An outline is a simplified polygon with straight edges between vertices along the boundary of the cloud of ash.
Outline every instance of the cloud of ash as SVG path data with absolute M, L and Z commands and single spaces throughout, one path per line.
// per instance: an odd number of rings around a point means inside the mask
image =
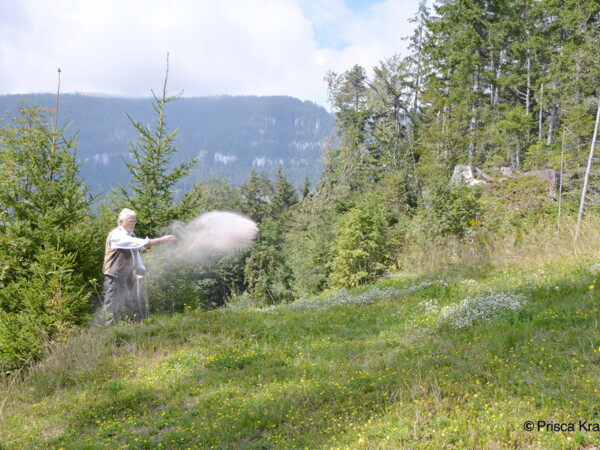
M 213 211 L 201 215 L 188 223 L 176 222 L 172 223 L 166 233 L 176 235 L 177 241 L 165 244 L 155 249 L 162 262 L 172 268 L 193 265 L 213 265 L 226 255 L 245 250 L 251 246 L 258 233 L 258 228 L 255 222 L 245 216 L 231 212 L 223 211 Z

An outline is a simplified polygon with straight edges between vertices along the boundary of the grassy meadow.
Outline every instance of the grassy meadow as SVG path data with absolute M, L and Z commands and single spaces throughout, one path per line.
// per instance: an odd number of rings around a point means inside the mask
M 152 318 L 143 324 L 91 328 L 49 349 L 47 357 L 27 372 L 3 381 L 0 397 L 0 448 L 47 448 L 80 449 L 113 448 L 331 448 L 335 449 L 424 448 L 587 448 L 600 446 L 600 335 L 598 331 L 600 296 L 596 285 L 600 262 L 593 226 L 586 227 L 578 244 L 561 242 L 542 232 L 521 244 L 499 246 L 493 260 L 467 261 L 463 255 L 417 275 L 396 271 L 377 284 L 348 291 L 326 292 L 319 296 L 277 306 L 257 307 L 233 300 L 228 308 Z

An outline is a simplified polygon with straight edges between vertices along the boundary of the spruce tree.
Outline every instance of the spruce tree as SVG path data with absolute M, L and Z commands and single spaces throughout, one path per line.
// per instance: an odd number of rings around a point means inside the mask
M 262 222 L 265 218 L 269 217 L 271 208 L 270 204 L 273 197 L 273 186 L 266 173 L 259 173 L 254 169 L 252 169 L 247 184 L 240 186 L 241 200 L 241 212 L 245 214 L 258 223 Z
M 365 184 L 371 175 L 372 161 L 372 156 L 367 147 L 366 141 L 368 134 L 369 123 L 372 113 L 368 107 L 368 79 L 365 69 L 357 65 L 340 75 L 333 72 L 327 73 L 328 92 L 329 100 L 336 115 L 337 134 L 340 142 L 325 154 L 325 174 L 321 184 L 327 184 L 341 195 L 345 195 L 349 191 L 357 191 Z
M 286 176 L 280 166 L 277 170 L 275 177 L 275 181 L 273 185 L 273 197 L 270 203 L 271 208 L 270 215 L 274 218 L 278 219 L 292 206 L 298 202 L 298 197 L 295 189 L 292 184 L 288 181 Z
M 177 184 L 190 173 L 191 168 L 198 162 L 197 158 L 170 167 L 178 148 L 175 142 L 179 128 L 168 132 L 165 109 L 167 104 L 180 98 L 182 93 L 175 95 L 167 95 L 168 63 L 161 97 L 152 92 L 154 99 L 152 105 L 155 115 L 155 120 L 152 128 L 144 125 L 128 116 L 133 126 L 138 133 L 138 139 L 131 147 L 131 156 L 132 160 L 125 163 L 131 175 L 129 188 L 119 187 L 117 191 L 117 202 L 120 207 L 127 207 L 133 209 L 138 214 L 138 222 L 136 226 L 136 233 L 140 236 L 149 236 L 161 233 L 168 224 L 170 220 L 178 218 L 194 208 L 193 197 L 188 196 L 184 197 L 186 203 L 175 205 Z
M 92 198 L 88 194 L 89 190 L 79 175 L 80 164 L 76 160 L 75 149 L 77 144 L 76 135 L 67 137 L 68 125 L 57 127 L 57 111 L 52 121 L 49 112 L 36 106 L 19 108 L 19 116 L 0 127 L 0 370 L 10 370 L 31 362 L 42 355 L 42 346 L 49 340 L 87 321 L 90 291 L 88 282 L 97 274 L 100 256 L 96 250 L 91 213 Z
M 303 184 L 302 193 L 302 199 L 307 198 L 310 194 L 310 181 L 308 176 L 306 176 Z
M 424 82 L 430 65 L 425 48 L 427 41 L 427 24 L 430 19 L 430 14 L 426 0 L 420 0 L 418 10 L 414 17 L 408 21 L 416 24 L 413 34 L 408 38 L 409 42 L 408 47 L 410 54 L 407 59 L 412 75 L 412 87 L 411 112 L 413 116 L 417 114 L 421 108 L 422 104 L 422 95 Z

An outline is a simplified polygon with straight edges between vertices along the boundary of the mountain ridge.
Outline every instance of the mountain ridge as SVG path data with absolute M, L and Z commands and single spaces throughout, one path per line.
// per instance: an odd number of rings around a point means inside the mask
M 234 186 L 245 183 L 251 170 L 256 169 L 272 173 L 280 166 L 295 187 L 300 187 L 307 176 L 312 183 L 317 180 L 322 169 L 320 159 L 327 140 L 333 133 L 334 117 L 318 104 L 286 96 L 220 96 L 216 97 L 181 97 L 164 108 L 168 132 L 178 130 L 176 141 L 179 151 L 173 160 L 172 165 L 198 157 L 200 161 L 180 188 L 188 189 L 196 182 L 212 177 L 227 178 Z M 130 119 L 152 127 L 153 119 L 152 98 L 105 97 L 82 94 L 61 94 L 58 108 L 59 124 L 72 121 L 78 137 L 77 159 L 84 164 L 81 170 L 82 176 L 95 194 L 107 193 L 112 186 L 127 183 L 129 176 L 123 160 L 129 158 L 131 145 L 136 142 L 137 136 Z M 35 105 L 52 109 L 56 104 L 56 96 L 52 94 L 17 94 L 0 96 L 0 110 L 10 117 L 17 116 L 20 105 Z

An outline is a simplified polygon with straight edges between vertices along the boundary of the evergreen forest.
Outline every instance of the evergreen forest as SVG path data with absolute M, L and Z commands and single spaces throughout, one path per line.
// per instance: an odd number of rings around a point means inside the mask
M 218 265 L 185 267 L 173 274 L 152 269 L 152 251 L 146 257 L 151 275 L 146 286 L 152 315 L 248 305 L 265 308 L 329 291 L 361 287 L 398 273 L 421 273 L 459 265 L 474 272 L 490 267 L 501 250 L 524 248 L 530 233 L 572 244 L 578 213 L 588 222 L 598 215 L 600 172 L 593 153 L 600 108 L 600 4 L 595 0 L 437 0 L 431 10 L 422 1 L 414 16 L 415 32 L 408 37 L 409 56 L 390 55 L 373 68 L 354 66 L 342 73 L 329 72 L 324 76 L 335 121 L 335 136 L 327 140 L 327 113 L 314 108 L 299 117 L 281 105 L 276 133 L 284 133 L 280 126 L 304 120 L 308 124 L 296 141 L 324 151 L 318 178 L 291 179 L 286 165 L 267 172 L 249 162 L 242 181 L 204 175 L 201 149 L 186 149 L 188 140 L 176 119 L 176 107 L 183 111 L 192 102 L 169 93 L 167 82 L 151 101 L 151 115 L 142 117 L 132 110 L 127 117 L 133 138 L 119 173 L 126 173 L 100 198 L 97 179 L 89 182 L 78 151 L 85 137 L 76 130 L 79 111 L 68 117 L 64 115 L 66 96 L 55 98 L 57 105 L 37 104 L 35 95 L 9 112 L 0 123 L 0 370 L 8 376 L 42 359 L 49 344 L 60 342 L 90 324 L 101 297 L 103 245 L 121 207 L 138 211 L 137 235 L 160 236 L 174 219 L 185 222 L 211 210 L 236 211 L 253 219 L 261 230 L 253 247 L 245 253 L 227 256 Z M 224 109 L 212 118 L 224 124 L 236 119 Z M 238 136 L 211 135 L 223 143 Z M 266 127 L 263 114 L 253 131 Z M 264 150 L 263 156 L 274 160 L 279 157 Z M 282 103 L 303 104 L 284 97 Z

